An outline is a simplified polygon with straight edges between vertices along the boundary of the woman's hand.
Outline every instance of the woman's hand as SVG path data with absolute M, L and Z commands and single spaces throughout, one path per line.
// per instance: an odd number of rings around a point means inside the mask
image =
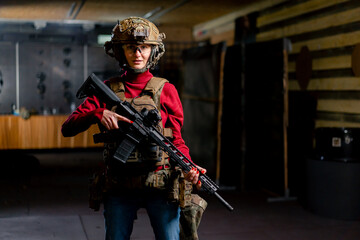
M 188 173 L 184 173 L 184 176 L 186 180 L 193 183 L 194 184 L 196 184 L 196 186 L 199 190 L 201 187 L 201 182 L 199 180 L 199 169 L 202 174 L 205 174 L 207 170 L 206 169 L 199 166 L 196 167 L 198 168 L 195 168 L 191 169 Z
M 120 115 L 114 112 L 110 111 L 106 109 L 106 110 L 103 111 L 103 115 L 101 120 L 101 124 L 105 126 L 107 130 L 117 129 L 119 128 L 118 123 L 118 121 L 122 121 L 130 123 L 134 123 L 132 121 L 127 118 Z

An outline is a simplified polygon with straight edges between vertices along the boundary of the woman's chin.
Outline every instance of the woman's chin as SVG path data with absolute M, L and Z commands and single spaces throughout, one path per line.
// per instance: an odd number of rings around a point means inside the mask
M 144 68 L 146 66 L 135 66 L 131 67 L 134 69 L 138 69 L 139 70 Z

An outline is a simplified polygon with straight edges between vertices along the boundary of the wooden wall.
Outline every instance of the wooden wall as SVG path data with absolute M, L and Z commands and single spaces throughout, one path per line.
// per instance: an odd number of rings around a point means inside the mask
M 73 137 L 63 137 L 61 133 L 61 125 L 67 118 L 67 116 L 59 115 L 45 116 L 35 115 L 26 120 L 18 116 L 8 115 L 2 115 L 0 118 L 0 150 L 27 149 L 27 150 L 36 149 L 47 149 L 70 148 L 78 148 L 99 147 L 103 144 L 95 144 L 93 141 L 92 135 L 99 132 L 96 125 L 92 125 L 88 130 Z
M 360 42 L 360 1 L 354 0 L 298 0 L 294 1 L 288 1 L 261 11 L 258 18 L 257 25 L 259 31 L 256 37 L 257 42 L 283 38 L 289 38 L 292 43 L 292 50 L 289 56 L 289 90 L 294 92 L 305 91 L 317 97 L 316 127 L 360 127 L 360 76 L 359 72 L 360 46 L 354 49 Z

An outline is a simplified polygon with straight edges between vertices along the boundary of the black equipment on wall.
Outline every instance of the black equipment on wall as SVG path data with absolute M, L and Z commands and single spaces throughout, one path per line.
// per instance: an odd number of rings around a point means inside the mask
M 0 94 L 3 86 L 4 81 L 3 83 L 3 79 L 1 69 L 0 72 Z
M 40 114 L 50 114 L 51 112 L 65 114 L 72 112 L 71 105 L 78 105 L 82 102 L 74 99 L 74 103 L 69 103 L 64 97 L 64 92 L 63 79 L 68 79 L 74 88 L 70 90 L 74 91 L 83 82 L 84 70 L 84 60 L 83 47 L 74 45 L 73 44 L 71 54 L 64 50 L 69 44 L 51 43 L 45 43 L 28 42 L 19 44 L 19 103 L 20 107 L 24 107 L 29 110 L 38 112 Z M 63 61 L 69 57 L 73 60 L 71 65 L 67 66 Z
M 0 42 L 0 64 L 2 76 L 0 87 L 1 91 L 0 96 L 0 114 L 10 114 L 17 107 L 26 109 L 34 113 L 41 114 L 67 114 L 74 110 L 75 106 L 79 105 L 82 102 L 72 96 L 77 88 L 82 84 L 85 75 L 94 72 L 105 79 L 111 76 L 118 74 L 119 67 L 117 62 L 105 54 L 102 46 L 87 46 L 72 44 L 45 42 L 21 42 L 16 44 L 8 42 Z
M 0 88 L 1 89 L 0 96 L 0 113 L 11 113 L 16 103 L 16 83 L 15 78 L 16 80 L 15 67 L 16 63 L 15 56 L 15 44 L 7 42 L 0 42 L 0 70 L 2 74 L 1 81 L 2 82 Z

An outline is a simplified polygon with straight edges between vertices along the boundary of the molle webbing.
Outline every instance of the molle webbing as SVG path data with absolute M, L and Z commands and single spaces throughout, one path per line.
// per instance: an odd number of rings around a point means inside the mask
M 154 102 L 156 107 L 159 111 L 159 113 L 161 108 L 160 101 L 160 96 L 164 86 L 164 85 L 169 81 L 163 78 L 154 77 L 149 80 L 149 81 L 146 85 L 141 94 L 142 95 L 149 95 L 152 99 Z M 110 88 L 112 89 L 119 98 L 120 100 L 124 101 L 126 100 L 125 95 L 125 88 L 124 83 L 115 78 L 109 80 L 110 84 Z M 165 137 L 171 138 L 173 137 L 171 128 L 163 128 L 163 133 Z
M 154 77 L 149 80 L 149 81 L 146 85 L 141 94 L 150 95 L 155 103 L 157 108 L 160 110 L 160 96 L 165 83 L 169 81 L 163 78 Z M 123 82 L 119 82 L 114 78 L 115 79 L 110 79 L 110 87 L 123 102 L 125 99 L 125 87 Z
M 142 91 L 140 95 L 135 98 L 125 98 L 125 87 L 124 83 L 115 78 L 109 80 L 110 84 L 110 87 L 115 93 L 121 101 L 126 101 L 132 104 L 134 108 L 138 111 L 142 111 L 142 108 L 146 108 L 149 110 L 155 107 L 160 113 L 161 106 L 160 101 L 160 96 L 164 86 L 167 81 L 166 79 L 153 77 L 148 82 Z M 165 137 L 172 138 L 172 129 L 168 128 L 163 128 L 162 120 L 160 121 L 158 130 L 163 133 Z M 163 153 L 160 162 L 156 163 L 156 165 L 165 165 L 169 164 L 167 154 Z M 141 152 L 137 151 L 140 149 L 138 149 L 131 155 L 135 154 L 133 158 L 129 159 L 130 163 L 132 161 L 136 162 L 138 158 L 135 156 L 142 156 Z M 111 110 L 116 112 L 116 106 Z

